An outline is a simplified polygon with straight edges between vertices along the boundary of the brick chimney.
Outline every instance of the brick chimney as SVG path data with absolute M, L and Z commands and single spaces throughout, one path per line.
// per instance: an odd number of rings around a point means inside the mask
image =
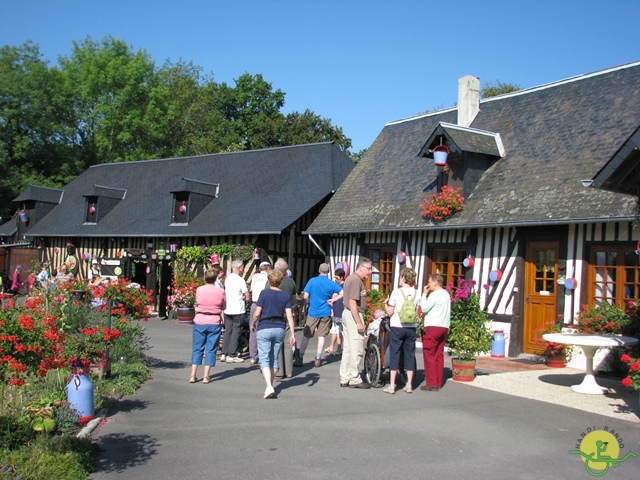
M 469 127 L 472 123 L 479 111 L 480 91 L 480 82 L 479 78 L 469 75 L 462 77 L 458 79 L 458 116 L 457 125 L 464 127 Z

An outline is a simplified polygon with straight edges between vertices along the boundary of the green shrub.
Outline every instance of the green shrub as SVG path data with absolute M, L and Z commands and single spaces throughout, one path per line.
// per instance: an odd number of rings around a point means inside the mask
M 2 463 L 12 468 L 14 472 L 20 474 L 22 480 L 87 480 L 89 477 L 89 472 L 85 471 L 79 463 L 73 453 L 54 453 L 47 451 L 39 451 L 33 448 L 28 447 L 24 447 L 20 449 L 6 453 L 3 457 Z
M 28 418 L 24 417 L 24 418 L 9 414 L 0 415 L 0 450 L 13 450 L 19 448 L 23 445 L 34 439 L 36 435 L 29 425 Z

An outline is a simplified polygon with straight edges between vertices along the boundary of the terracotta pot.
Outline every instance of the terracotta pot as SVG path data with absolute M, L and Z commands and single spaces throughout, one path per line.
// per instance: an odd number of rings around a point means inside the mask
M 548 367 L 555 368 L 564 368 L 566 365 L 566 357 L 562 356 L 548 356 L 546 359 L 546 363 Z
M 178 307 L 176 314 L 178 320 L 181 325 L 189 325 L 193 324 L 193 320 L 195 316 L 195 307 Z

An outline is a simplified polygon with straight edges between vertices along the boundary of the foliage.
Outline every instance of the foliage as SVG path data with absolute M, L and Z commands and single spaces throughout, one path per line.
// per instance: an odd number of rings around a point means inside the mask
M 490 350 L 492 337 L 492 332 L 487 325 L 488 315 L 481 309 L 479 296 L 475 289 L 476 281 L 467 282 L 463 279 L 458 279 L 458 284 L 454 291 L 453 284 L 447 287 L 452 299 L 451 308 L 451 322 L 446 344 L 451 350 L 452 354 L 461 360 L 473 360 L 479 354 Z
M 627 336 L 635 337 L 640 339 L 640 299 L 635 298 L 627 303 L 625 311 L 629 317 L 629 323 L 624 329 L 622 333 Z
M 620 360 L 629 367 L 628 373 L 626 377 L 622 381 L 622 385 L 626 387 L 631 387 L 636 390 L 640 390 L 640 358 L 635 358 L 625 353 L 626 354 L 621 355 Z
M 351 158 L 354 163 L 359 163 L 362 159 L 366 153 L 368 149 L 366 148 L 364 148 L 357 152 L 351 154 Z
M 384 311 L 385 307 L 384 303 L 388 295 L 384 292 L 379 290 L 375 290 L 371 289 L 373 290 L 368 291 L 366 297 L 366 304 L 367 302 L 366 310 L 364 316 L 365 326 L 374 320 L 374 312 L 379 309 Z
M 546 350 L 545 353 L 547 357 L 554 358 L 565 358 L 570 354 L 572 349 L 569 345 L 545 341 L 543 338 L 543 334 L 556 333 L 562 333 L 562 314 L 558 317 L 560 318 L 559 322 L 553 321 L 552 320 L 544 323 L 543 327 L 538 328 L 534 332 L 533 342 L 537 344 L 546 346 Z
M 144 363 L 138 362 L 131 363 L 127 360 L 122 363 L 116 362 L 112 365 L 111 374 L 109 377 L 95 383 L 95 391 L 98 398 L 114 398 L 123 395 L 131 395 L 135 393 L 143 383 L 151 378 L 151 371 Z
M 495 82 L 487 82 L 482 88 L 480 94 L 483 99 L 517 91 L 521 89 L 520 85 L 505 83 L 496 80 Z
M 182 268 L 192 268 L 196 264 L 208 264 L 210 256 L 215 253 L 219 255 L 221 259 L 227 258 L 232 261 L 236 259 L 242 259 L 245 263 L 251 260 L 255 247 L 249 243 L 245 245 L 224 243 L 208 246 L 185 246 L 179 249 L 176 255 L 176 259 L 182 266 Z
M 36 434 L 30 427 L 28 421 L 13 414 L 0 415 L 0 451 L 11 450 L 16 449 L 32 440 Z
M 429 218 L 436 222 L 439 222 L 460 211 L 464 208 L 465 200 L 461 195 L 462 189 L 461 187 L 454 189 L 445 185 L 439 194 L 434 193 L 427 199 L 423 199 L 422 214 L 425 218 Z
M 131 286 L 127 280 L 119 278 L 117 282 L 110 282 L 104 287 L 93 287 L 95 296 L 98 296 L 105 300 L 114 302 L 112 309 L 112 314 L 122 317 L 127 317 L 132 320 L 147 320 L 150 314 L 150 306 L 153 302 L 152 293 L 147 291 L 142 287 Z
M 599 306 L 591 306 L 583 305 L 582 309 L 576 317 L 577 323 L 577 328 L 580 333 L 611 334 L 619 334 L 623 333 L 630 323 L 629 315 L 622 309 L 617 306 L 604 302 Z

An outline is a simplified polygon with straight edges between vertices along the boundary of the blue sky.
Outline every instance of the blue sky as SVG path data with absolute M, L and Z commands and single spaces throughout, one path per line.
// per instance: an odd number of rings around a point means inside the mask
M 453 106 L 457 101 L 457 79 L 469 74 L 479 77 L 482 84 L 499 81 L 527 88 L 640 60 L 640 0 L 388 0 L 224 0 L 0 0 L 0 45 L 20 45 L 30 39 L 39 46 L 44 58 L 56 65 L 58 55 L 69 56 L 73 41 L 81 41 L 90 35 L 95 41 L 109 35 L 148 52 L 159 67 L 166 59 L 192 61 L 219 82 L 231 83 L 243 73 L 262 74 L 266 81 L 286 93 L 284 113 L 308 109 L 340 126 L 353 142 L 353 152 L 369 146 L 387 122 L 417 115 L 428 110 Z

